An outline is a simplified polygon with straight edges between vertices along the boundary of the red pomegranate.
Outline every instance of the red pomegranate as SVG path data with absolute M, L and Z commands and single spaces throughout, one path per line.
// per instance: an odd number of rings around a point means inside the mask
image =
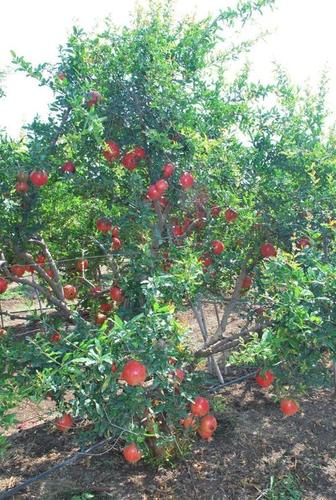
M 97 230 L 101 232 L 106 233 L 110 231 L 112 227 L 111 221 L 110 223 L 109 220 L 105 218 L 101 218 L 97 220 L 96 225 Z
M 171 163 L 166 163 L 163 165 L 162 174 L 164 178 L 168 178 L 172 176 L 175 170 L 175 168 L 173 164 Z
M 194 180 L 192 174 L 191 174 L 188 172 L 184 172 L 180 177 L 179 182 L 181 186 L 184 190 L 188 190 L 189 189 L 193 186 Z
M 135 443 L 131 443 L 123 449 L 123 455 L 126 461 L 133 464 L 138 462 L 141 458 L 142 457 L 141 453 Z
M 146 155 L 145 149 L 143 147 L 137 146 L 139 147 L 135 147 L 133 152 L 135 156 L 138 160 L 144 159 Z
M 64 415 L 55 421 L 55 425 L 58 430 L 62 432 L 67 432 L 73 425 L 73 419 L 71 415 L 69 414 L 62 414 Z
M 203 433 L 208 433 L 213 434 L 215 431 L 217 427 L 217 421 L 215 417 L 211 415 L 205 415 L 201 420 L 200 425 L 198 429 L 198 433 L 200 431 Z
M 97 91 L 93 90 L 88 93 L 87 104 L 87 105 L 89 109 L 93 106 L 97 104 L 101 101 L 102 97 L 100 93 Z
M 120 149 L 117 143 L 113 141 L 106 141 L 105 146 L 103 153 L 103 155 L 108 162 L 112 162 L 117 160 L 119 158 L 120 154 Z
M 277 253 L 277 251 L 275 247 L 270 243 L 264 243 L 260 248 L 260 252 L 263 258 L 276 257 Z
M 225 212 L 225 218 L 228 223 L 229 223 L 237 219 L 238 215 L 238 213 L 232 209 L 230 208 L 228 208 Z
M 8 283 L 6 279 L 2 277 L 0 277 L 0 294 L 2 294 L 6 292 L 8 285 Z
M 127 169 L 131 171 L 132 171 L 137 167 L 137 163 L 138 159 L 134 152 L 135 151 L 132 151 L 125 154 L 122 159 L 122 165 Z
M 308 247 L 311 245 L 310 239 L 307 237 L 301 237 L 297 242 L 297 247 L 301 249 L 305 249 L 303 248 Z
M 192 414 L 195 416 L 203 417 L 204 416 L 209 412 L 210 406 L 208 401 L 205 397 L 198 396 L 192 404 L 191 407 Z
M 82 259 L 84 260 L 78 260 L 76 263 L 76 269 L 81 272 L 84 270 L 87 270 L 89 266 L 89 263 L 87 259 Z
M 114 250 L 119 250 L 121 247 L 121 242 L 119 238 L 115 237 L 112 238 L 112 242 L 111 249 Z
M 15 188 L 17 193 L 27 193 L 29 189 L 27 182 L 17 182 Z
M 150 186 L 149 187 L 147 191 L 147 196 L 150 200 L 154 201 L 159 199 L 163 193 L 158 191 L 156 185 L 154 184 Z
M 291 416 L 298 412 L 300 408 L 299 407 L 295 401 L 290 399 L 282 399 L 280 402 L 280 408 L 283 414 L 287 416 Z
M 40 187 L 44 185 L 48 182 L 48 174 L 44 171 L 32 171 L 29 177 L 32 183 L 33 184 L 38 187 Z
M 241 288 L 243 289 L 241 290 L 247 290 L 251 288 L 252 284 L 252 278 L 250 276 L 246 276 L 243 280 Z
M 119 287 L 115 286 L 112 286 L 110 290 L 110 296 L 113 301 L 118 302 L 122 302 L 124 297 L 123 298 L 123 293 L 121 289 Z
M 196 425 L 196 421 L 194 417 L 191 414 L 186 417 L 187 418 L 181 419 L 180 423 L 182 424 L 185 429 L 195 429 Z
M 64 295 L 65 299 L 69 300 L 73 300 L 76 298 L 77 294 L 77 290 L 75 286 L 71 285 L 65 285 L 63 288 Z
M 211 242 L 211 244 L 213 249 L 213 253 L 217 255 L 220 255 L 224 250 L 224 245 L 221 241 L 217 240 L 215 240 Z
M 76 169 L 76 168 L 73 162 L 71 161 L 67 161 L 62 165 L 61 170 L 64 173 L 75 173 Z
M 12 265 L 10 269 L 11 273 L 18 277 L 22 277 L 24 275 L 26 271 L 26 267 L 24 265 L 14 264 L 16 265 Z
M 258 372 L 255 379 L 257 383 L 260 387 L 267 388 L 274 382 L 275 378 L 274 374 L 269 370 L 267 370 L 262 374 Z
M 214 217 L 218 217 L 220 215 L 221 209 L 219 206 L 213 206 L 211 209 L 211 215 Z
M 169 185 L 167 181 L 163 179 L 159 179 L 155 184 L 156 190 L 160 193 L 160 197 L 169 187 Z
M 145 366 L 141 363 L 135 360 L 129 360 L 125 365 L 121 374 L 121 380 L 126 381 L 128 385 L 135 386 L 143 384 L 147 376 L 147 370 Z

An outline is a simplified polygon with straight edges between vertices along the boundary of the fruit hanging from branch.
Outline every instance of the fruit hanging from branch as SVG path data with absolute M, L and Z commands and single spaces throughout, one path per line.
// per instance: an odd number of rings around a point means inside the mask
M 45 185 L 48 181 L 48 175 L 45 171 L 41 170 L 43 171 L 34 171 L 30 173 L 30 176 L 29 176 L 32 183 L 33 184 L 37 187 L 41 187 Z
M 120 379 L 126 381 L 128 385 L 135 386 L 143 384 L 147 376 L 147 370 L 145 366 L 141 363 L 135 360 L 129 360 L 125 365 L 122 371 Z

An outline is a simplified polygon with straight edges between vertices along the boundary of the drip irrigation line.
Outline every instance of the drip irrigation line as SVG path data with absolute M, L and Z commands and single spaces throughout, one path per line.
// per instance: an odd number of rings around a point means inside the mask
M 57 464 L 49 469 L 37 475 L 22 482 L 16 486 L 7 490 L 2 493 L 0 491 L 0 500 L 3 500 L 9 498 L 30 485 L 47 477 L 56 471 L 68 465 L 73 465 L 75 462 L 91 453 L 94 450 L 109 442 L 113 439 L 116 439 L 111 437 L 100 442 L 96 443 L 83 451 L 79 451 L 67 459 L 62 462 Z
M 214 392 L 219 392 L 221 388 L 239 383 L 250 378 L 255 377 L 258 372 L 257 370 L 253 372 L 237 378 L 231 380 L 222 384 L 219 384 L 212 387 L 207 391 L 211 393 Z

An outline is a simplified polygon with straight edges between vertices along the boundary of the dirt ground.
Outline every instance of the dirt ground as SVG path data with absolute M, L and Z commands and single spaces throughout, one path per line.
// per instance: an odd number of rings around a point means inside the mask
M 252 380 L 238 386 L 225 388 L 221 395 L 216 397 L 215 407 L 223 409 L 215 412 L 219 422 L 219 427 L 210 443 L 196 439 L 189 453 L 173 467 L 162 467 L 156 468 L 142 464 L 131 466 L 124 462 L 118 449 L 104 449 L 96 451 L 90 459 L 86 459 L 60 470 L 49 477 L 33 485 L 14 497 L 18 499 L 72 499 L 89 492 L 96 498 L 133 499 L 222 499 L 238 500 L 267 498 L 272 499 L 293 499 L 336 500 L 336 417 L 334 396 L 327 392 L 316 392 L 303 400 L 301 413 L 291 418 L 284 418 L 268 394 L 258 389 Z M 0 462 L 0 492 L 48 468 L 74 453 L 77 448 L 74 432 L 64 437 L 55 431 L 50 421 L 23 430 L 17 429 L 10 438 L 11 447 L 5 459 Z
M 173 466 L 155 467 L 140 463 L 135 466 L 126 465 L 121 455 L 118 442 L 112 449 L 110 444 L 93 452 L 91 456 L 59 470 L 48 477 L 30 486 L 12 498 L 25 500 L 38 499 L 51 500 L 101 498 L 140 500 L 159 499 L 203 499 L 258 500 L 263 499 L 278 500 L 336 500 L 336 396 L 329 391 L 316 391 L 301 401 L 301 413 L 289 418 L 284 418 L 272 400 L 272 394 L 257 387 L 252 379 L 243 383 L 223 388 L 219 394 L 213 396 L 212 402 L 219 425 L 212 441 L 207 443 L 196 438 L 189 452 Z M 54 416 L 52 403 L 46 402 L 39 407 L 27 401 L 19 408 L 17 416 L 19 423 L 9 430 L 9 450 L 0 461 L 0 500 L 1 492 L 63 461 L 78 450 L 75 430 L 64 436 L 55 430 L 52 423 Z M 196 324 L 188 311 L 180 319 L 192 325 L 191 339 L 195 348 L 202 344 Z M 205 309 L 209 330 L 216 328 L 216 319 L 210 306 Z M 239 323 L 237 319 L 232 325 L 232 332 Z

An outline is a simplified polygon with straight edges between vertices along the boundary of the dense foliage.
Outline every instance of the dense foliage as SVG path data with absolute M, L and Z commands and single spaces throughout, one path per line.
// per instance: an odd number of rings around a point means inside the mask
M 151 2 L 149 12 L 138 12 L 131 27 L 118 28 L 108 24 L 102 33 L 90 35 L 75 27 L 66 45 L 60 49 L 58 65 L 42 64 L 36 68 L 14 53 L 16 67 L 55 92 L 47 123 L 36 118 L 25 130 L 25 138 L 19 141 L 0 138 L 0 162 L 2 279 L 32 288 L 60 314 L 42 317 L 43 333 L 15 341 L 7 331 L 0 343 L 0 355 L 4 368 L 0 374 L 2 421 L 11 419 L 5 411 L 23 397 L 43 398 L 48 393 L 68 420 L 57 424 L 60 430 L 73 426 L 69 414 L 90 423 L 90 435 L 111 435 L 117 428 L 126 440 L 165 457 L 182 444 L 182 427 L 193 400 L 202 387 L 193 369 L 201 358 L 220 351 L 228 318 L 225 312 L 216 338 L 193 356 L 181 342 L 181 330 L 172 312 L 195 305 L 204 297 L 229 300 L 229 313 L 238 312 L 247 322 L 241 333 L 245 340 L 231 362 L 247 363 L 273 371 L 277 397 L 289 397 L 311 386 L 331 382 L 330 362 L 335 359 L 336 345 L 333 330 L 335 323 L 335 134 L 325 132 L 325 79 L 316 95 L 305 93 L 293 86 L 279 68 L 274 83 L 267 86 L 250 82 L 248 67 L 243 66 L 233 79 L 230 73 L 232 61 L 244 53 L 250 43 L 231 45 L 231 34 L 242 25 L 271 1 L 240 2 L 237 8 L 224 11 L 215 19 L 173 21 L 170 2 L 161 7 Z M 146 367 L 146 377 L 136 387 L 122 380 L 126 363 L 133 360 Z M 208 439 L 216 428 L 211 421 L 211 432 L 199 425 L 199 434 Z

